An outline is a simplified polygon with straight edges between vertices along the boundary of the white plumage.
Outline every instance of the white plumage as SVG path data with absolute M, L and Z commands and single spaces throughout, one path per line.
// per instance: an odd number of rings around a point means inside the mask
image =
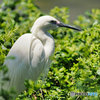
M 8 57 L 12 56 L 16 58 L 14 59 L 6 59 L 4 63 L 5 66 L 6 64 L 9 70 L 7 74 L 7 75 L 10 79 L 10 81 L 5 84 L 4 88 L 9 90 L 11 87 L 15 87 L 15 89 L 18 94 L 22 92 L 25 89 L 24 82 L 25 79 L 31 79 L 35 81 L 36 81 L 44 69 L 46 72 L 46 68 L 49 68 L 50 66 L 51 60 L 52 62 L 51 56 L 53 56 L 55 47 L 54 40 L 52 36 L 52 35 L 47 32 L 48 30 L 57 28 L 58 27 L 66 27 L 78 30 L 80 30 L 76 28 L 62 23 L 61 23 L 56 19 L 50 16 L 43 16 L 39 18 L 35 21 L 35 22 L 32 28 L 31 29 L 31 33 L 28 33 L 21 36 L 15 43 L 12 47 L 7 56 Z

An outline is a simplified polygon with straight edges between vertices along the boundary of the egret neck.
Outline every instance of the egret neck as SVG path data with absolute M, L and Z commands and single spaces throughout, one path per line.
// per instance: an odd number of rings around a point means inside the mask
M 47 29 L 45 28 L 34 27 L 32 30 L 33 30 L 32 33 L 33 35 L 31 36 L 34 36 L 39 39 L 42 43 L 43 44 L 46 56 L 46 58 L 51 57 L 49 56 L 54 54 L 55 45 L 54 40 L 51 34 L 47 32 Z

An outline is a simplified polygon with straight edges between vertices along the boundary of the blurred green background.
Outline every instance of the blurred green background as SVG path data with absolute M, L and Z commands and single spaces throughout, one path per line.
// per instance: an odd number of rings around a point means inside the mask
M 99 10 L 100 6 L 100 0 L 36 0 L 35 3 L 40 7 L 41 11 L 48 13 L 50 10 L 51 8 L 52 10 L 55 6 L 62 7 L 68 7 L 69 9 L 69 16 L 70 14 L 69 19 L 71 23 L 76 19 L 78 15 L 83 14 L 84 14 L 85 11 L 90 10 L 94 8 L 97 9 L 98 8 Z
M 90 10 L 91 12 L 91 9 L 96 8 L 94 9 L 99 9 L 100 7 L 100 0 L 33 0 L 38 7 L 39 7 L 41 11 L 47 13 L 56 6 L 61 7 L 68 7 L 69 9 L 69 16 L 70 14 L 69 19 L 70 23 L 71 23 L 76 19 L 78 15 L 83 14 L 84 14 L 85 11 Z M 2 1 L 3 0 L 0 0 L 0 4 Z

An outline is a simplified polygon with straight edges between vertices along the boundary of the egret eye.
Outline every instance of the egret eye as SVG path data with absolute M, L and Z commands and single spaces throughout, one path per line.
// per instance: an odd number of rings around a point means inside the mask
M 53 20 L 49 22 L 52 24 L 56 24 L 56 21 Z

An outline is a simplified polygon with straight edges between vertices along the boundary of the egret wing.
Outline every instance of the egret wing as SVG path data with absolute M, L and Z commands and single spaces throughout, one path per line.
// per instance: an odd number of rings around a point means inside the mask
M 6 64 L 9 70 L 6 76 L 8 76 L 10 79 L 10 81 L 6 83 L 5 87 L 4 88 L 8 89 L 12 87 L 16 87 L 15 88 L 18 94 L 19 93 L 20 93 L 25 89 L 24 82 L 25 79 L 29 79 L 36 80 L 42 71 L 44 67 L 45 61 L 45 54 L 43 46 L 40 40 L 39 40 L 35 37 L 30 34 L 24 34 L 26 35 L 22 35 L 15 43 L 9 52 L 7 56 L 8 57 L 14 56 L 13 57 L 16 59 L 6 59 L 4 63 L 5 66 Z M 36 38 L 35 40 L 33 39 Z M 34 38 L 31 38 L 32 37 Z
M 30 66 L 29 67 L 28 58 L 28 54 L 30 42 L 31 36 L 31 34 L 24 34 L 26 35 L 22 35 L 14 44 L 10 50 L 7 56 L 8 59 L 5 60 L 4 65 L 6 65 L 8 68 L 8 73 L 5 75 L 10 78 L 10 81 L 5 84 L 4 88 L 9 90 L 11 87 L 15 87 L 17 92 L 20 93 L 25 88 L 23 84 L 26 76 L 27 74 L 27 72 Z M 14 57 L 14 59 L 9 59 L 10 57 Z
M 29 55 L 29 59 L 30 67 L 26 78 L 34 80 L 38 80 L 37 79 L 41 73 L 44 67 L 46 58 L 45 57 L 45 52 L 42 42 L 38 39 L 34 37 L 32 37 L 30 45 Z

